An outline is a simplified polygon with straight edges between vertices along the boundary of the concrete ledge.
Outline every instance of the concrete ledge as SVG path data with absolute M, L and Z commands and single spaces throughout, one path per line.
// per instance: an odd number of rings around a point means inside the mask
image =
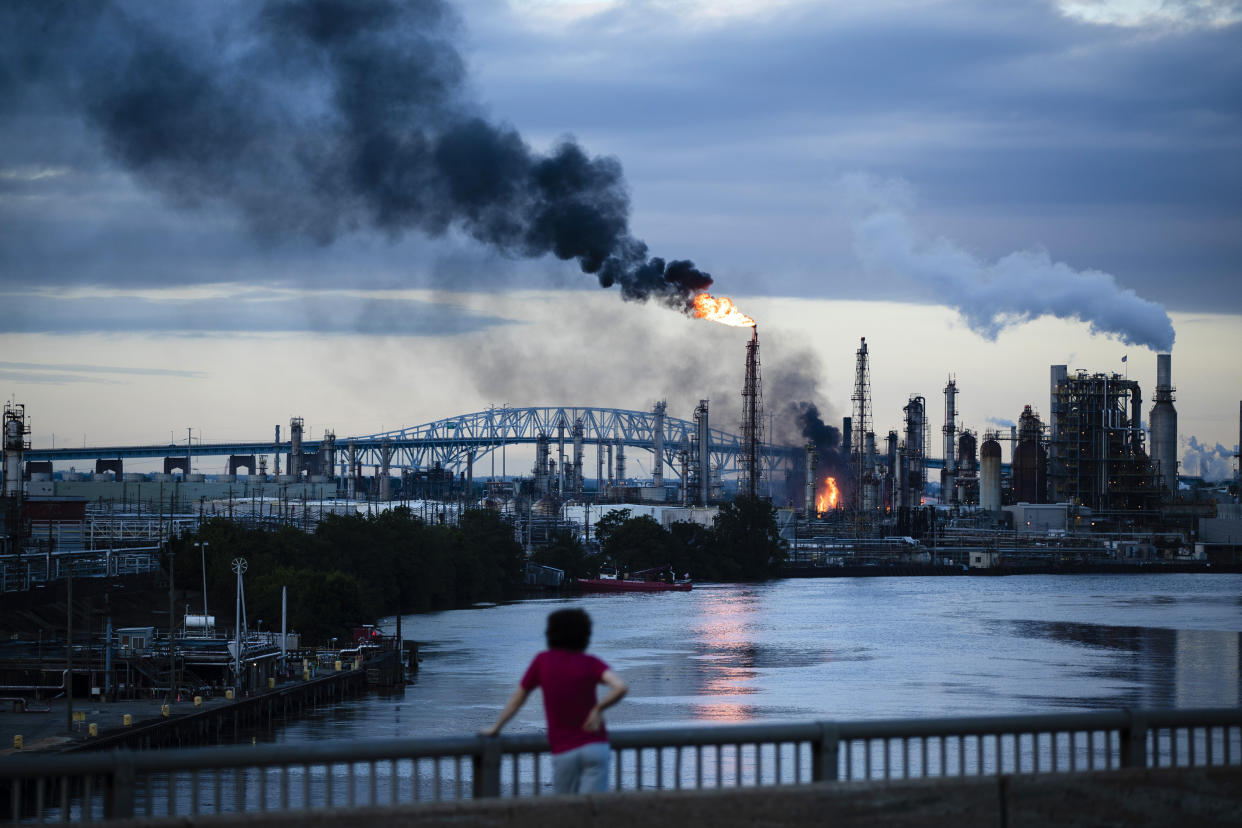
M 1035 828 L 1045 826 L 1158 826 L 1189 824 L 1202 828 L 1242 825 L 1242 767 L 1177 770 L 1170 769 L 890 782 L 859 782 L 719 790 L 626 792 L 590 796 L 487 800 L 380 808 L 113 821 L 108 825 L 159 828 L 211 826 L 342 828 L 348 824 L 372 828 L 472 826 L 516 828 L 655 828 L 706 825 L 712 828 L 758 828 L 795 825 L 859 828 L 952 825 L 958 828 Z

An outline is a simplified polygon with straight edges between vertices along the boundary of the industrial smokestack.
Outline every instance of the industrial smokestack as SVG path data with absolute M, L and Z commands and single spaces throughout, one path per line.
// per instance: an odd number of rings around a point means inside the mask
M 1175 497 L 1178 490 L 1177 415 L 1174 405 L 1174 390 L 1171 383 L 1171 354 L 1157 354 L 1157 381 L 1153 403 L 1149 413 L 1149 426 L 1151 437 L 1151 456 L 1159 470 L 1161 486 L 1169 499 Z

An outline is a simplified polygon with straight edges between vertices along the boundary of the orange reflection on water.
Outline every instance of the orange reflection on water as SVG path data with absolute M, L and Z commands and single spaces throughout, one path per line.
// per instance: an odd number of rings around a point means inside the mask
M 755 667 L 755 649 L 753 628 L 756 620 L 758 604 L 751 593 L 746 592 L 704 602 L 701 606 L 702 613 L 692 631 L 697 639 L 698 649 L 704 653 L 702 663 L 704 676 L 700 695 L 719 697 L 705 703 L 695 704 L 692 709 L 697 720 L 719 723 L 740 723 L 755 719 L 754 706 L 743 703 L 739 698 L 758 691 L 752 683 L 757 674 Z

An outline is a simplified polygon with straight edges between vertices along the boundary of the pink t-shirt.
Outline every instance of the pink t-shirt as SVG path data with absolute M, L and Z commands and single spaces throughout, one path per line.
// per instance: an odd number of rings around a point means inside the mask
M 551 649 L 538 653 L 521 679 L 521 686 L 528 692 L 537 687 L 541 687 L 551 753 L 558 754 L 591 743 L 608 741 L 606 729 L 601 725 L 600 731 L 590 732 L 583 729 L 583 725 L 596 701 L 596 688 L 608 666 L 601 660 L 588 654 L 559 649 Z

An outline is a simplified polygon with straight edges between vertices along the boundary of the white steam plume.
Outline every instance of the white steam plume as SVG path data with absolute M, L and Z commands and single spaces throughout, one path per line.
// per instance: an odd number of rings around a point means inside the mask
M 1097 270 L 1076 270 L 1062 262 L 1053 261 L 1046 249 L 1014 251 L 993 263 L 982 261 L 947 238 L 920 239 L 906 216 L 907 193 L 903 182 L 876 182 L 861 176 L 848 176 L 842 181 L 855 202 L 862 197 L 867 214 L 853 224 L 856 255 L 867 269 L 896 273 L 918 283 L 930 286 L 939 300 L 958 311 L 970 329 L 992 341 L 1005 328 L 1045 316 L 1078 320 L 1087 324 L 1091 333 L 1112 336 L 1129 345 L 1145 346 L 1162 353 L 1171 350 L 1175 335 L 1171 320 L 1162 305 L 1140 298 L 1133 290 L 1121 288 L 1113 275 Z
M 1230 450 L 1218 442 L 1214 447 L 1200 442 L 1193 436 L 1183 436 L 1180 441 L 1183 449 L 1180 473 L 1192 477 L 1199 477 L 1211 482 L 1231 480 L 1235 477 L 1236 449 Z

